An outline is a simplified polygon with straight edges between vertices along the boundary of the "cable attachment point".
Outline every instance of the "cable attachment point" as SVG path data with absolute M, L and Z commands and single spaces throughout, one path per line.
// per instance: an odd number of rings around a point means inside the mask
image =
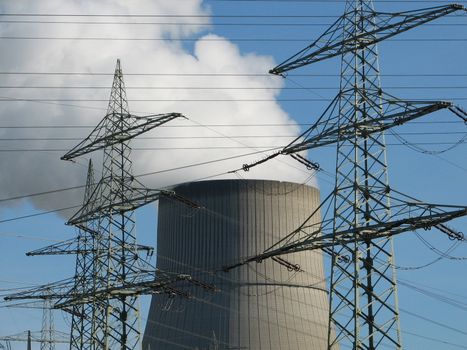
M 235 173 L 240 170 L 247 172 L 251 169 L 250 168 L 254 167 L 276 157 L 281 154 L 281 152 L 278 152 L 271 154 L 260 160 L 253 163 L 248 164 L 244 164 L 243 163 L 242 168 L 234 170 L 229 171 L 228 173 Z
M 437 224 L 435 227 L 448 236 L 450 240 L 454 240 L 463 241 L 464 239 L 464 234 L 451 228 L 444 224 Z
M 313 170 L 318 171 L 320 170 L 320 166 L 318 163 L 314 162 L 311 161 L 303 157 L 298 154 L 290 154 L 291 157 L 299 162 L 304 165 L 305 165 L 308 170 Z
M 464 121 L 464 125 L 465 123 L 467 126 L 467 112 L 460 107 L 456 106 L 453 106 L 448 108 L 449 110 Z
M 280 257 L 275 256 L 271 258 L 274 261 L 287 268 L 288 271 L 291 272 L 295 271 L 296 272 L 301 272 L 303 271 L 300 266 L 299 264 L 294 264 Z

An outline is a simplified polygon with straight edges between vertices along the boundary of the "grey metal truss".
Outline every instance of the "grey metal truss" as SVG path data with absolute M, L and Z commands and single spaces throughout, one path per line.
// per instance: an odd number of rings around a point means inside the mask
M 75 294 L 83 293 L 93 287 L 91 278 L 95 272 L 94 267 L 95 240 L 94 235 L 90 233 L 90 226 L 88 230 L 79 230 L 76 238 L 75 238 L 26 253 L 27 256 L 50 255 L 76 255 L 75 272 L 71 288 L 67 284 L 66 289 Z M 87 315 L 92 315 L 95 311 L 95 303 L 90 303 L 73 306 L 69 311 L 72 316 L 70 338 L 70 349 L 92 349 L 93 317 Z M 94 176 L 92 161 L 89 160 L 83 204 L 87 203 L 96 186 Z M 54 299 L 46 299 L 50 304 Z
M 374 47 L 375 44 L 421 25 L 458 11 L 465 11 L 464 6 L 457 4 L 453 4 L 411 11 L 392 13 L 378 12 L 372 7 L 367 4 L 363 4 L 365 12 L 360 17 L 363 26 L 355 30 L 349 26 L 349 18 L 354 17 L 358 10 L 359 0 L 352 0 L 346 7 L 345 13 L 328 28 L 316 41 L 274 68 L 270 70 L 270 73 L 279 75 L 284 74 L 288 71 L 310 64 L 348 53 L 353 54 L 356 50 L 362 50 L 368 47 Z
M 74 284 L 72 289 L 74 293 L 83 293 L 89 289 L 94 289 L 93 280 L 89 281 L 89 276 L 95 275 L 94 252 L 96 244 L 95 237 L 86 230 L 79 230 L 78 232 L 76 249 L 72 249 L 72 247 L 68 247 L 69 252 L 76 252 L 76 259 L 74 280 Z M 70 349 L 92 349 L 92 342 L 95 325 L 94 325 L 92 316 L 95 312 L 96 308 L 96 302 L 73 306 L 71 310 L 71 316 Z M 96 185 L 92 160 L 89 160 L 83 203 L 87 203 L 95 189 Z M 56 246 L 56 251 L 61 250 Z
M 104 288 L 89 289 L 79 294 L 75 292 L 75 283 L 74 278 L 70 278 L 38 286 L 37 287 L 5 296 L 4 299 L 8 301 L 21 300 L 49 300 L 53 301 L 52 308 L 64 310 L 72 314 L 74 312 L 73 307 L 95 301 L 105 300 L 109 297 L 117 298 L 121 296 L 138 295 L 166 294 L 173 297 L 178 296 L 191 299 L 193 295 L 185 290 L 187 286 L 193 285 L 202 288 L 207 291 L 214 292 L 218 291 L 216 287 L 193 278 L 186 274 L 172 273 L 153 268 L 153 270 L 140 273 L 135 277 L 136 282 L 132 283 L 123 282 Z M 29 303 L 12 304 L 11 307 L 31 307 Z M 94 282 L 91 280 L 87 280 L 88 284 Z
M 41 338 L 41 343 L 40 350 L 55 350 L 55 335 L 54 318 L 52 306 L 52 300 L 47 298 L 48 299 L 44 299 L 44 303 L 42 319 Z M 49 290 L 45 293 L 50 292 Z
M 35 342 L 40 343 L 40 350 L 55 350 L 55 344 L 60 343 L 69 344 L 69 334 L 55 330 L 53 309 L 52 306 L 53 302 L 51 298 L 45 297 L 40 303 L 25 303 L 18 305 L 9 305 L 9 307 L 37 308 L 42 310 L 42 323 L 41 330 L 33 332 L 28 331 L 6 336 L 0 336 L 0 341 L 8 343 L 11 342 L 24 342 L 28 343 L 28 349 L 30 349 L 30 343 Z M 44 288 L 42 293 L 46 296 L 54 292 L 50 289 Z
M 65 155 L 62 159 L 70 160 L 97 150 L 104 150 L 102 178 L 96 184 L 90 161 L 83 207 L 69 220 L 68 225 L 74 225 L 80 230 L 77 238 L 32 251 L 27 255 L 49 255 L 76 254 L 76 264 L 74 277 L 7 296 L 5 300 L 21 300 L 34 299 L 54 301 L 54 307 L 69 312 L 72 316 L 71 349 L 138 349 L 140 344 L 138 296 L 142 294 L 153 294 L 164 293 L 171 296 L 192 297 L 183 289 L 187 283 L 215 292 L 216 288 L 193 279 L 188 275 L 164 272 L 153 267 L 147 259 L 154 252 L 151 247 L 137 244 L 133 211 L 139 207 L 166 196 L 195 208 L 200 208 L 197 204 L 170 191 L 149 189 L 136 180 L 132 174 L 131 149 L 128 143 L 130 139 L 183 115 L 176 113 L 138 117 L 129 112 L 120 60 L 117 61 L 107 114 L 87 138 Z
M 132 174 L 131 148 L 128 143 L 130 139 L 183 115 L 176 113 L 139 117 L 132 115 L 129 110 L 120 62 L 117 61 L 107 114 L 88 137 L 62 158 L 69 160 L 97 150 L 103 150 L 103 166 L 101 179 L 83 207 L 70 219 L 69 223 L 91 233 L 95 240 L 93 259 L 94 268 L 93 283 L 94 288 L 88 292 L 72 294 L 57 304 L 62 308 L 82 303 L 95 303 L 93 317 L 93 345 L 100 349 L 137 349 L 140 345 L 141 334 L 139 320 L 138 294 L 150 294 L 163 288 L 166 293 L 170 288 L 164 284 L 159 284 L 155 269 L 141 256 L 136 237 L 134 210 L 157 199 L 162 195 L 178 197 L 171 191 L 146 189 Z
M 0 336 L 0 341 L 5 342 L 23 342 L 27 343 L 28 341 L 42 344 L 42 331 L 38 331 L 32 332 L 30 331 L 23 332 L 7 336 Z M 69 335 L 63 332 L 55 331 L 54 344 L 69 344 Z M 1 345 L 0 349 L 2 349 Z
M 82 300 L 85 305 L 99 300 L 92 316 L 94 325 L 93 336 L 93 347 L 105 349 L 137 349 L 140 342 L 138 297 L 132 293 L 115 295 L 110 295 L 111 290 L 123 284 L 130 285 L 137 282 L 141 273 L 151 268 L 140 255 L 136 248 L 136 236 L 133 209 L 158 198 L 159 191 L 151 192 L 149 196 L 147 190 L 135 191 L 134 180 L 132 174 L 131 149 L 128 143 L 129 139 L 141 133 L 138 124 L 141 120 L 133 117 L 129 111 L 121 67 L 118 59 L 106 116 L 86 139 L 62 158 L 69 159 L 100 149 L 104 151 L 102 177 L 89 199 L 80 211 L 70 220 L 69 224 L 80 224 L 86 227 L 92 226 L 97 249 L 93 255 L 94 273 L 92 282 L 94 287 L 84 293 L 70 294 L 68 298 Z
M 454 206 L 425 203 L 396 191 L 388 185 L 386 150 L 384 131 L 441 109 L 448 109 L 466 122 L 466 114 L 461 108 L 444 101 L 403 101 L 387 94 L 381 89 L 377 47 L 378 42 L 440 17 L 466 9 L 457 4 L 393 14 L 375 12 L 372 0 L 347 0 L 344 14 L 315 42 L 270 71 L 274 74 L 285 75 L 287 71 L 341 55 L 341 80 L 339 93 L 315 124 L 302 135 L 280 151 L 253 164 L 243 166 L 244 171 L 282 154 L 288 154 L 308 167 L 318 169 L 318 165 L 304 158 L 299 152 L 331 144 L 337 144 L 335 189 L 299 228 L 261 254 L 248 258 L 224 269 L 228 270 L 246 263 L 304 250 L 322 249 L 332 255 L 328 348 L 347 347 L 356 350 L 374 350 L 378 348 L 401 349 L 397 288 L 393 260 L 392 236 L 412 230 L 436 228 L 454 239 L 463 239 L 463 235 L 445 225 L 448 220 L 467 215 L 467 206 Z

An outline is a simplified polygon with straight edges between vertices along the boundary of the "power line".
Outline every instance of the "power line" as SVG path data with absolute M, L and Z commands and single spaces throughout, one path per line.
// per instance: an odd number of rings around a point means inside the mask
M 193 14 L 80 14 L 64 13 L 60 14 L 56 13 L 55 14 L 49 13 L 1 13 L 0 17 L 72 17 L 101 17 L 106 18 L 110 17 L 121 18 L 335 18 L 335 15 L 298 15 L 294 14 L 290 15 L 251 15 L 237 14 L 221 15 L 211 14 L 207 15 Z
M 165 136 L 143 137 L 139 137 L 139 140 L 190 140 L 219 139 L 233 138 L 238 139 L 247 139 L 270 138 L 297 138 L 296 134 L 291 134 L 289 135 L 239 135 L 219 136 Z M 73 141 L 82 140 L 82 138 L 78 137 L 17 137 L 11 138 L 0 138 L 0 141 Z M 467 132 L 455 131 L 442 131 L 440 132 L 399 132 L 398 135 L 419 135 L 423 136 L 428 135 L 465 135 Z M 389 134 L 386 136 L 394 136 Z
M 436 322 L 432 321 L 429 319 L 423 316 L 418 315 L 414 313 L 410 312 L 406 310 L 403 310 L 403 312 L 413 316 L 419 318 L 428 322 L 433 323 L 444 328 L 446 328 L 452 331 L 466 333 L 462 331 L 453 327 L 449 326 Z M 436 339 L 434 338 L 430 340 L 432 340 L 436 341 Z M 24 216 L 27 217 L 31 217 L 29 216 Z M 37 214 L 32 214 L 35 215 Z M 67 209 L 69 209 L 68 207 Z M 443 340 L 442 342 L 444 342 Z
M 216 124 L 194 125 L 163 125 L 158 128 L 188 128 L 211 127 L 227 127 L 231 128 L 240 127 L 273 127 L 296 126 L 302 126 L 304 127 L 314 125 L 311 123 L 276 123 L 278 124 L 258 123 L 252 124 Z M 85 129 L 94 128 L 94 125 L 7 125 L 3 126 L 0 126 L 0 129 Z M 410 123 L 415 124 L 434 124 L 438 125 L 447 124 L 463 124 L 462 121 L 447 120 L 449 121 L 414 121 Z
M 335 18 L 335 15 L 249 15 L 235 14 L 223 15 L 209 14 L 205 15 L 199 14 L 107 14 L 98 14 L 54 13 L 2 13 L 0 16 L 11 17 L 95 17 L 107 17 L 126 18 L 130 17 L 139 18 Z M 264 2 L 281 2 L 288 3 L 292 2 L 311 3 L 344 3 L 346 0 L 212 0 L 219 2 L 241 2 L 245 3 Z M 381 2 L 381 4 L 386 3 L 435 3 L 439 4 L 446 3 L 452 3 L 452 1 L 444 0 L 386 0 Z M 459 0 L 458 3 L 464 3 L 464 0 Z
M 212 103 L 219 102 L 329 102 L 333 100 L 332 98 L 282 98 L 246 99 L 234 98 L 212 99 L 161 99 L 148 98 L 144 99 L 128 99 L 129 102 L 196 102 L 203 103 L 208 102 Z M 105 102 L 105 99 L 97 99 L 85 98 L 81 99 L 77 98 L 26 98 L 4 97 L 0 97 L 0 102 Z M 467 100 L 465 97 L 445 98 L 442 97 L 435 100 L 463 101 Z M 424 102 L 429 102 L 436 99 L 417 99 L 417 101 Z
M 34 217 L 46 215 L 54 213 L 56 213 L 68 210 L 79 208 L 83 205 L 82 204 L 78 204 L 80 205 L 77 205 L 55 209 L 43 212 L 14 217 L 0 220 L 0 224 L 8 222 L 20 220 Z
M 238 86 L 127 86 L 126 89 L 141 90 L 308 90 L 312 89 L 321 90 L 338 90 L 338 88 L 331 86 L 321 86 L 299 87 L 266 87 Z M 108 87 L 104 86 L 58 86 L 60 85 L 52 86 L 17 85 L 9 85 L 5 86 L 0 86 L 0 89 L 61 89 L 74 90 L 72 89 L 81 90 L 108 90 Z M 447 86 L 401 86 L 387 86 L 386 89 L 467 89 L 467 86 L 453 86 L 455 85 Z
M 402 333 L 417 337 L 418 338 L 427 340 L 441 344 L 456 347 L 461 349 L 465 349 L 465 345 L 457 344 L 449 341 L 431 337 L 413 332 L 405 330 L 402 330 Z
M 216 2 L 248 2 L 252 3 L 257 2 L 284 2 L 289 3 L 289 2 L 312 3 L 345 3 L 347 0 L 210 0 Z M 379 2 L 380 4 L 389 3 L 452 3 L 452 1 L 446 0 L 383 0 Z M 461 0 L 460 2 L 466 2 Z
M 278 79 L 282 79 L 281 77 L 265 73 L 190 73 L 168 72 L 136 72 L 132 73 L 125 73 L 126 76 L 178 76 L 187 77 L 191 76 L 200 77 L 266 77 Z M 0 75 L 45 75 L 60 76 L 64 75 L 77 76 L 113 76 L 109 73 L 97 72 L 49 72 L 27 71 L 0 71 Z M 381 74 L 382 77 L 467 77 L 467 73 L 460 72 L 458 73 L 430 73 L 422 72 L 420 73 L 403 73 Z M 304 74 L 297 73 L 293 74 L 289 74 L 288 77 L 340 77 L 336 74 L 319 73 L 313 74 Z
M 210 164 L 243 157 L 253 155 L 264 153 L 264 152 L 278 150 L 276 149 L 271 149 L 266 151 L 257 151 L 238 155 L 215 159 L 213 160 L 190 164 L 172 168 L 168 169 L 145 173 L 133 176 L 136 178 L 142 177 L 169 172 L 200 166 Z M 8 201 L 40 196 L 62 192 L 72 190 L 85 188 L 84 184 L 83 185 L 64 188 L 45 191 L 16 196 L 5 198 L 0 198 L 0 202 L 4 202 Z M 227 174 L 227 172 L 220 174 L 218 174 L 215 176 Z M 60 210 L 66 210 L 65 208 Z
M 287 27 L 320 26 L 328 26 L 333 23 L 267 23 L 235 22 L 220 23 L 204 22 L 144 22 L 112 21 L 61 21 L 17 20 L 0 20 L 0 23 L 17 24 L 69 24 L 76 25 L 74 24 L 95 25 L 162 25 L 191 26 L 238 26 L 247 27 L 251 26 L 256 27 Z M 466 23 L 430 23 L 425 26 L 441 27 L 446 26 L 466 26 Z
M 210 146 L 190 147 L 138 147 L 132 148 L 132 150 L 137 151 L 150 151 L 187 150 L 221 150 L 246 149 L 250 149 L 254 148 L 267 150 L 273 148 L 283 148 L 285 145 L 272 145 L 250 146 L 218 146 L 208 145 Z M 65 152 L 69 150 L 65 148 L 24 148 L 22 149 L 0 149 L 0 153 L 17 152 Z M 450 145 L 467 144 L 467 140 L 462 142 L 414 142 L 410 144 L 415 145 L 423 145 L 427 146 L 444 145 Z M 406 146 L 406 143 L 387 143 L 388 146 Z M 335 146 L 330 145 L 328 146 L 322 146 L 324 147 L 331 148 Z
M 467 335 L 467 332 L 466 332 L 462 330 L 445 324 L 440 322 L 438 322 L 432 319 L 418 314 L 407 310 L 402 308 L 399 308 L 400 311 L 406 314 L 419 319 L 438 326 L 460 334 Z
M 150 38 L 134 37 L 130 38 L 112 37 L 65 37 L 47 36 L 49 37 L 41 36 L 0 36 L 0 40 L 56 40 L 60 41 L 64 40 L 75 41 L 169 41 L 192 42 L 222 42 L 226 40 L 223 38 L 211 38 L 207 37 L 195 38 L 168 38 L 158 37 Z M 229 38 L 230 41 L 235 42 L 250 42 L 273 43 L 281 42 L 282 43 L 289 43 L 298 42 L 309 43 L 314 41 L 317 39 L 309 38 L 233 38 Z M 452 42 L 463 42 L 467 41 L 467 38 L 408 38 L 404 39 L 389 39 L 386 41 L 399 42 L 439 42 L 443 43 Z

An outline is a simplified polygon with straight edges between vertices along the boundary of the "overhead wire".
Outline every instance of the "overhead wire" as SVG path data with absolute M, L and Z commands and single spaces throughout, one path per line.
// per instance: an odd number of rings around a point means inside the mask
M 253 148 L 249 146 L 219 146 L 211 145 L 209 146 L 184 146 L 162 147 L 133 147 L 131 151 L 165 151 L 169 150 L 174 151 L 201 150 L 224 150 L 247 149 Z M 0 153 L 27 152 L 65 152 L 69 150 L 66 148 L 10 148 L 8 149 L 0 149 Z M 455 147 L 449 147 L 449 150 L 461 145 L 467 144 L 467 138 L 461 142 L 411 142 L 411 144 L 416 146 L 421 145 L 427 145 L 431 146 L 438 145 L 449 145 Z M 283 148 L 283 145 L 259 145 L 254 147 L 257 151 L 261 151 L 273 149 L 279 149 Z M 387 146 L 406 146 L 406 143 L 386 143 Z M 333 148 L 333 145 L 321 146 L 324 148 Z
M 284 79 L 281 77 L 265 73 L 194 73 L 166 72 L 147 72 L 143 73 L 133 72 L 125 72 L 125 76 L 171 76 L 194 77 L 265 77 L 279 79 Z M 0 75 L 32 75 L 69 76 L 113 76 L 113 73 L 76 71 L 72 72 L 20 71 L 0 71 Z M 423 72 L 419 73 L 403 73 L 381 74 L 380 77 L 448 77 L 452 78 L 457 77 L 466 77 L 467 73 L 460 72 L 458 73 L 434 73 Z M 339 74 L 319 73 L 314 74 L 312 73 L 293 73 L 286 76 L 289 77 L 339 77 Z M 374 75 L 369 74 L 370 77 Z
M 190 14 L 186 13 L 182 14 L 156 14 L 128 13 L 124 14 L 120 13 L 78 13 L 35 13 L 6 12 L 0 13 L 0 17 L 81 17 L 91 17 L 96 18 L 101 17 L 106 18 L 111 17 L 118 18 L 277 18 L 330 18 L 335 19 L 336 15 L 334 14 L 320 14 L 306 15 L 302 13 L 300 14 L 253 14 L 249 13 L 243 14 L 216 14 L 212 13 L 208 14 Z M 417 2 L 452 3 L 452 1 L 446 0 L 418 1 L 408 0 L 398 0 L 397 2 L 402 3 Z M 462 16 L 465 14 L 451 14 L 446 17 L 457 17 Z M 325 0 L 320 1 L 323 2 L 328 3 L 333 1 Z M 341 0 L 337 2 L 343 2 L 346 0 Z M 284 0 L 284 2 L 289 2 L 289 0 Z M 461 0 L 457 2 L 466 2 Z M 384 1 L 389 3 L 390 1 Z
M 430 320 L 430 319 L 420 315 L 407 310 L 400 310 L 403 311 L 405 313 L 423 320 L 441 327 L 448 329 L 457 333 L 467 335 L 467 333 L 461 330 L 451 326 L 443 324 L 442 323 Z M 168 258 L 171 260 L 174 260 L 172 259 Z M 239 311 L 237 310 L 235 309 L 235 311 Z M 177 262 L 176 259 L 175 262 Z
M 400 141 L 400 143 L 417 152 L 425 154 L 435 155 L 439 155 L 447 152 L 452 150 L 457 147 L 467 142 L 467 132 L 464 132 L 464 135 L 458 140 L 454 142 L 448 143 L 444 143 L 450 146 L 440 150 L 429 150 L 425 148 L 420 147 L 421 143 L 412 142 L 403 137 L 401 134 L 393 130 L 389 130 L 389 133 Z
M 450 341 L 432 337 L 424 335 L 410 331 L 404 330 L 400 331 L 404 334 L 410 335 L 418 338 L 434 342 L 441 344 L 450 346 L 462 349 L 465 349 L 465 345 L 455 343 Z
M 399 284 L 427 297 L 428 297 L 437 301 L 453 307 L 462 311 L 467 311 L 467 303 L 447 296 L 442 294 L 436 293 L 427 289 L 416 286 L 412 283 L 403 281 L 399 281 Z M 467 335 L 467 332 L 464 333 Z
M 434 245 L 429 242 L 416 231 L 414 232 L 416 236 L 428 249 L 438 255 L 440 259 L 456 260 L 460 261 L 463 260 L 467 260 L 467 257 L 457 257 L 450 255 L 453 249 L 450 249 L 444 252 L 440 250 Z M 457 246 L 456 247 L 462 243 L 463 242 L 457 241 L 453 243 Z
M 184 26 L 226 26 L 259 27 L 288 27 L 321 26 L 329 26 L 333 23 L 282 23 L 278 22 L 272 23 L 262 23 L 258 22 L 254 23 L 248 22 L 207 22 L 149 22 L 109 21 L 66 21 L 26 20 L 0 20 L 0 23 L 13 24 L 50 24 L 93 25 L 160 25 L 165 26 L 169 25 Z M 466 23 L 427 23 L 426 26 L 442 27 L 445 26 L 466 26 Z
M 337 90 L 336 87 L 328 86 L 310 86 L 308 87 L 304 86 L 296 87 L 275 87 L 233 86 L 154 86 L 143 86 L 125 86 L 126 90 L 215 90 L 213 91 L 222 90 L 302 90 L 307 90 L 311 91 L 316 90 Z M 108 90 L 108 86 L 92 86 L 54 85 L 6 85 L 2 85 L 0 89 L 13 89 L 17 90 L 24 89 L 30 90 L 35 89 L 40 90 L 49 89 L 53 90 L 57 89 L 64 90 Z M 386 86 L 385 89 L 447 89 L 451 90 L 456 89 L 467 89 L 467 86 L 457 86 L 453 85 L 447 86 L 434 85 L 430 86 L 406 86 L 401 85 L 397 86 Z
M 251 152 L 244 154 L 232 156 L 211 160 L 195 163 L 184 165 L 167 169 L 143 173 L 133 176 L 136 178 L 142 177 L 186 169 L 190 168 L 224 161 L 262 153 L 269 151 L 273 151 L 279 148 L 274 148 L 263 151 L 259 151 Z M 33 193 L 25 195 L 16 196 L 5 198 L 0 198 L 0 202 L 15 200 L 24 198 L 40 196 L 62 192 L 75 189 L 84 188 L 86 185 L 80 185 L 71 187 Z M 21 216 L 0 220 L 0 223 L 8 222 L 32 217 L 50 214 L 75 208 L 83 206 L 81 204 L 80 205 L 72 206 L 51 210 L 44 212 Z M 216 176 L 225 175 L 229 172 L 222 172 L 224 173 L 214 175 Z
M 284 2 L 313 3 L 346 3 L 346 0 L 210 0 L 216 2 L 248 2 L 252 3 L 257 2 Z M 435 4 L 444 3 L 452 3 L 452 1 L 446 0 L 381 0 L 379 4 L 390 3 L 437 3 Z M 466 2 L 465 0 L 461 0 L 458 2 Z
M 207 126 L 210 127 L 227 127 L 231 128 L 242 127 L 273 127 L 296 126 L 303 126 L 305 127 L 314 125 L 311 123 L 279 123 L 273 124 L 263 123 L 265 124 L 260 123 L 242 124 L 204 124 L 204 126 L 198 125 L 162 125 L 157 128 L 194 128 Z M 48 124 L 46 125 L 0 125 L 0 128 L 7 129 L 77 129 L 91 129 L 95 127 L 95 125 L 52 125 Z M 439 120 L 437 121 L 413 121 L 412 124 L 428 124 L 438 125 L 445 124 L 452 124 L 459 125 L 464 123 L 461 121 L 448 120 L 444 121 Z
M 128 99 L 128 102 L 177 102 L 204 103 L 208 102 L 212 103 L 221 102 L 297 102 L 329 102 L 333 100 L 330 98 L 222 98 L 218 99 L 200 98 L 179 98 L 175 99 L 161 98 L 143 98 L 139 99 Z M 0 96 L 0 102 L 106 102 L 108 99 L 86 98 L 29 98 Z M 442 97 L 437 100 L 463 101 L 467 100 L 467 98 L 463 97 L 445 98 Z M 423 99 L 417 99 L 417 101 L 424 102 L 429 102 L 434 100 L 429 98 L 425 98 Z
M 425 320 L 425 321 L 429 321 L 433 323 L 434 322 L 422 316 L 409 312 L 406 310 L 403 311 L 411 315 Z M 436 324 L 443 327 L 451 330 L 454 331 L 458 332 L 459 330 L 455 328 L 441 324 L 437 322 L 434 323 L 435 324 Z
M 70 141 L 82 141 L 82 137 L 52 137 L 0 137 L 0 141 Z M 224 139 L 224 136 L 147 136 L 143 136 L 134 141 L 141 140 L 193 140 L 216 139 Z M 456 131 L 439 131 L 437 132 L 399 132 L 398 135 L 423 135 L 421 136 L 430 135 L 440 136 L 451 135 L 464 135 L 466 132 Z M 244 139 L 279 138 L 296 138 L 296 135 L 291 134 L 289 135 L 249 135 L 229 135 L 229 137 L 239 139 Z
M 70 37 L 48 36 L 15 36 L 0 36 L 0 40 L 34 40 L 43 41 L 47 40 L 54 41 L 127 41 L 144 42 L 148 41 L 195 42 L 205 42 L 209 43 L 224 42 L 224 38 L 203 37 L 197 38 L 181 37 L 177 38 L 151 37 L 128 37 L 124 38 L 120 37 Z M 312 42 L 316 40 L 311 38 L 245 38 L 229 38 L 230 41 L 235 42 L 269 43 L 295 43 L 299 42 L 306 43 Z M 454 38 L 415 38 L 389 39 L 386 41 L 393 42 L 402 42 L 406 43 L 415 42 L 436 42 L 441 43 L 462 42 L 466 42 L 467 38 Z

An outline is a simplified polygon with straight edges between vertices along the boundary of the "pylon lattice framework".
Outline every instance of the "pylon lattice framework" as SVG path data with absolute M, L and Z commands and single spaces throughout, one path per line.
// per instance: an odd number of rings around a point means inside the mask
M 178 281 L 190 281 L 206 288 L 211 287 L 190 279 L 187 275 L 170 274 L 158 270 L 156 279 L 156 270 L 138 253 L 146 248 L 137 244 L 135 228 L 134 210 L 164 195 L 179 199 L 173 192 L 149 189 L 137 181 L 132 173 L 131 149 L 127 141 L 137 136 L 172 120 L 183 116 L 178 113 L 151 115 L 141 117 L 130 114 L 120 62 L 117 61 L 107 114 L 87 138 L 62 158 L 68 160 L 102 149 L 104 153 L 102 176 L 84 205 L 68 222 L 92 234 L 94 241 L 92 289 L 76 294 L 70 293 L 55 305 L 61 308 L 82 304 L 92 304 L 92 338 L 91 343 L 93 348 L 106 349 L 137 349 L 140 344 L 141 333 L 139 319 L 138 295 L 164 292 L 186 296 L 189 295 L 168 286 Z M 197 206 L 184 199 L 185 204 Z
M 210 291 L 215 291 L 215 287 L 193 279 L 188 275 L 157 270 L 141 257 L 141 252 L 152 253 L 152 248 L 137 244 L 133 211 L 139 207 L 154 201 L 161 196 L 166 196 L 198 209 L 198 205 L 170 191 L 149 189 L 137 181 L 132 174 L 131 149 L 128 143 L 130 139 L 172 120 L 183 116 L 178 113 L 142 116 L 136 116 L 129 113 L 120 61 L 117 60 L 110 100 L 106 116 L 85 140 L 61 158 L 69 160 L 100 149 L 104 151 L 102 179 L 94 185 L 92 163 L 89 165 L 84 205 L 67 223 L 80 229 L 77 239 L 53 245 L 28 253 L 30 255 L 77 254 L 76 273 L 74 277 L 7 296 L 6 300 L 38 299 L 55 301 L 54 307 L 67 311 L 73 315 L 70 349 L 137 349 L 140 344 L 141 333 L 139 323 L 138 295 L 163 293 L 188 298 L 192 295 L 182 290 L 187 282 Z
M 339 93 L 315 124 L 281 151 L 253 164 L 243 166 L 244 171 L 281 154 L 288 154 L 309 167 L 317 169 L 317 165 L 295 153 L 329 144 L 337 144 L 335 189 L 301 226 L 263 253 L 226 268 L 227 270 L 246 263 L 304 250 L 323 249 L 332 255 L 328 348 L 347 347 L 355 350 L 385 348 L 402 349 L 401 343 L 396 279 L 394 274 L 392 235 L 421 228 L 437 227 L 452 238 L 462 239 L 462 235 L 446 226 L 445 222 L 467 214 L 467 206 L 434 205 L 414 199 L 392 189 L 388 182 L 384 130 L 388 129 L 441 109 L 448 109 L 465 121 L 467 115 L 462 109 L 444 101 L 404 101 L 384 93 L 381 87 L 377 47 L 378 42 L 440 17 L 465 9 L 458 4 L 392 14 L 375 12 L 372 0 L 347 0 L 344 14 L 314 43 L 270 71 L 274 74 L 284 75 L 287 71 L 341 55 L 341 80 Z M 320 210 L 333 216 L 317 220 Z

